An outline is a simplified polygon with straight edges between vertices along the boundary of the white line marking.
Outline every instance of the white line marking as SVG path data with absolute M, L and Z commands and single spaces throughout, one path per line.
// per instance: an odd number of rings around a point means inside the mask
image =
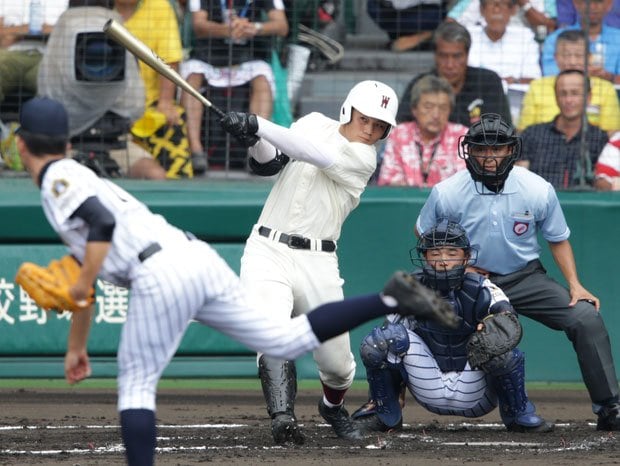
M 546 445 L 544 443 L 532 442 L 524 442 L 502 441 L 489 442 L 444 442 L 440 445 L 455 446 L 496 446 L 519 447 L 542 447 Z
M 23 430 L 23 429 L 38 430 L 66 430 L 89 429 L 119 429 L 121 425 L 88 425 L 84 426 L 78 425 L 56 426 L 21 425 L 19 426 L 0 426 L 0 431 Z M 247 424 L 193 424 L 191 425 L 158 425 L 157 429 L 205 429 L 228 428 L 235 429 L 233 428 L 247 427 Z
M 567 445 L 559 448 L 554 448 L 547 444 L 537 442 L 493 441 L 485 442 L 442 442 L 437 436 L 429 435 L 422 436 L 407 433 L 398 435 L 402 438 L 410 438 L 420 442 L 430 442 L 440 445 L 460 447 L 465 446 L 488 447 L 543 448 L 539 451 L 555 452 L 585 450 L 599 447 L 611 440 L 606 437 L 596 440 Z M 74 454 L 75 455 L 121 453 L 125 451 L 122 442 L 101 447 L 46 450 L 18 450 L 6 449 L 0 450 L 0 455 L 33 455 L 46 456 Z M 9 431 L 26 429 L 35 430 L 68 430 L 85 429 L 98 430 L 119 429 L 120 425 L 73 425 L 61 426 L 13 425 L 11 426 L 0 426 L 0 431 Z M 251 447 L 245 445 L 225 446 L 185 446 L 157 447 L 157 452 L 166 453 L 180 451 L 235 450 L 245 450 Z M 249 426 L 245 424 L 203 424 L 171 425 L 157 425 L 158 429 L 170 431 L 176 429 L 236 429 Z M 502 423 L 489 423 L 479 424 L 465 422 L 445 425 L 448 431 L 456 428 L 483 429 L 505 428 Z M 367 445 L 365 449 L 388 449 L 391 443 L 380 440 L 376 443 Z M 160 436 L 158 440 L 178 439 L 180 441 L 198 438 L 195 436 L 182 436 L 168 437 Z M 266 445 L 260 448 L 267 450 L 281 449 L 281 446 L 275 445 L 271 447 Z M 334 446 L 323 448 L 338 450 L 351 448 L 347 446 Z M 556 427 L 570 427 L 571 423 L 557 423 Z M 426 424 L 416 424 L 412 427 L 423 428 Z M 323 427 L 329 427 L 329 424 L 318 424 Z M 218 438 L 210 438 L 205 441 L 212 441 Z M 590 426 L 594 426 L 594 423 L 586 423 Z M 406 428 L 413 425 L 405 424 Z

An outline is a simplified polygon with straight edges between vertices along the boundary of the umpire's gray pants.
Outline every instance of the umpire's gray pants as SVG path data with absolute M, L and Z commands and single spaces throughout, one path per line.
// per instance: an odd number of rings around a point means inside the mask
M 550 328 L 564 331 L 575 349 L 584 382 L 588 390 L 596 413 L 600 405 L 618 398 L 618 384 L 611 351 L 609 336 L 601 315 L 592 304 L 581 300 L 573 307 L 569 307 L 570 297 L 568 290 L 547 275 L 546 271 L 539 260 L 534 260 L 521 270 L 507 275 L 490 274 L 489 278 L 503 290 L 518 313 L 522 315 L 540 322 Z

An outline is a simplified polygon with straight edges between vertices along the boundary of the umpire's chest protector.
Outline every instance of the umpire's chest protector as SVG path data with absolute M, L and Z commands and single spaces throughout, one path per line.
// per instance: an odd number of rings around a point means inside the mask
M 466 274 L 461 288 L 450 293 L 447 298 L 453 306 L 455 311 L 463 320 L 461 326 L 455 330 L 451 330 L 431 321 L 419 321 L 415 331 L 425 342 L 433 354 L 442 372 L 461 371 L 465 368 L 467 361 L 466 345 L 470 335 L 476 331 L 477 324 L 488 315 L 491 299 L 491 292 L 483 285 L 484 277 L 476 274 Z

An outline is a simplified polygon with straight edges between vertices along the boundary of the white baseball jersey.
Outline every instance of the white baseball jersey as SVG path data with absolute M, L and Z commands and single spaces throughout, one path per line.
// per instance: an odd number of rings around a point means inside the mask
M 257 224 L 246 244 L 241 265 L 241 278 L 253 299 L 281 321 L 290 320 L 291 315 L 305 314 L 320 304 L 343 299 L 343 280 L 340 276 L 336 252 L 313 250 L 293 249 L 278 240 L 281 233 L 301 235 L 310 239 L 313 245 L 320 244 L 321 240 L 337 240 L 346 217 L 359 203 L 360 197 L 376 167 L 376 152 L 373 146 L 350 142 L 339 133 L 340 123 L 316 112 L 302 118 L 290 128 L 302 141 L 309 140 L 320 141 L 337 149 L 338 154 L 329 166 L 322 169 L 310 163 L 294 160 L 295 154 L 288 154 L 292 159 L 281 172 L 268 197 Z M 352 382 L 355 371 L 355 361 L 351 352 L 348 334 L 343 334 L 326 342 L 314 352 L 321 380 L 333 389 L 347 389 Z M 260 226 L 272 229 L 269 237 L 262 236 L 257 232 Z
M 71 159 L 60 159 L 49 164 L 42 174 L 41 193 L 45 213 L 51 225 L 78 259 L 83 260 L 89 228 L 83 220 L 71 216 L 87 198 L 94 196 L 112 213 L 116 222 L 110 249 L 100 273 L 101 278 L 130 288 L 129 307 L 118 351 L 119 412 L 130 408 L 155 410 L 156 386 L 162 372 L 174 354 L 189 323 L 195 320 L 219 330 L 255 351 L 261 351 L 274 357 L 296 357 L 317 347 L 319 343 L 306 318 L 278 320 L 250 305 L 238 278 L 223 259 L 205 242 L 188 239 L 184 232 L 166 222 L 163 217 L 153 214 L 140 202 L 124 190 L 109 181 L 100 179 L 90 170 Z M 142 261 L 137 256 L 155 242 L 162 248 Z

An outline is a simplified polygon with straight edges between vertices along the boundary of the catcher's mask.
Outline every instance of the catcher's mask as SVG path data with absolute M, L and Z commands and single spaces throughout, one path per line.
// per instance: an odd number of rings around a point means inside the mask
M 510 172 L 521 153 L 521 138 L 517 136 L 515 128 L 503 120 L 500 115 L 492 113 L 482 114 L 480 121 L 472 125 L 467 133 L 459 138 L 458 151 L 459 157 L 465 160 L 466 166 L 474 181 L 482 183 L 482 187 L 476 184 L 477 191 L 481 194 L 495 194 L 501 191 Z M 500 157 L 495 154 L 504 151 L 503 147 L 510 147 L 507 155 Z
M 465 231 L 462 226 L 455 222 L 447 220 L 442 220 L 421 236 L 415 249 L 410 250 L 411 262 L 416 266 L 421 268 L 424 276 L 424 280 L 428 286 L 441 292 L 446 292 L 459 288 L 463 282 L 466 266 L 475 263 L 476 256 L 475 251 L 472 247 Z M 452 259 L 450 254 L 432 257 L 432 250 L 439 250 L 443 248 L 456 248 L 464 251 L 463 257 L 455 255 Z

